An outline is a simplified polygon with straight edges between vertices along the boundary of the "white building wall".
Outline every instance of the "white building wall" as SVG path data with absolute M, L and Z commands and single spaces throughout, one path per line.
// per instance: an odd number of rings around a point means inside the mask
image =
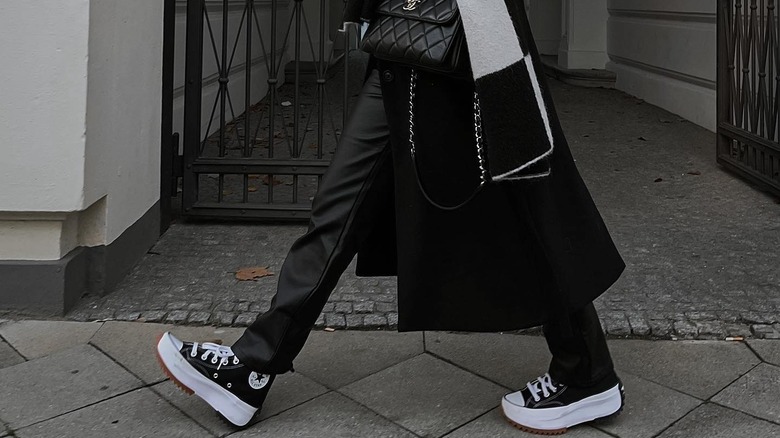
M 562 0 L 562 30 L 561 41 L 558 56 L 558 66 L 567 69 L 603 69 L 608 59 L 606 51 L 607 31 L 606 24 L 608 17 L 607 0 Z
M 158 201 L 160 192 L 160 146 L 162 34 L 163 1 L 155 0 L 92 0 L 90 5 L 86 156 L 83 210 L 105 196 L 105 244 L 111 243 L 142 216 Z
M 0 1 L 0 57 L 3 61 L 0 90 L 0 146 L 2 153 L 0 164 L 0 212 L 69 211 L 79 210 L 83 203 L 84 168 L 89 14 L 89 0 L 23 0 L 25 1 Z
M 608 40 L 609 61 L 607 68 L 617 73 L 617 88 L 684 117 L 711 130 L 716 130 L 716 59 L 717 49 L 716 4 L 715 0 L 609 0 L 608 5 L 610 14 Z
M 562 31 L 561 30 L 562 21 L 561 17 L 562 11 L 562 5 L 560 1 L 540 0 L 530 0 L 526 2 L 529 21 L 539 53 L 543 55 L 553 55 L 557 56 L 560 44 Z
M 162 14 L 162 2 L 158 0 L 69 0 L 0 1 L 0 59 L 10 60 L 3 64 L 3 84 L 0 88 L 0 147 L 3 153 L 0 163 L 0 255 L 0 260 L 58 260 L 79 246 L 108 245 L 150 209 L 159 198 Z

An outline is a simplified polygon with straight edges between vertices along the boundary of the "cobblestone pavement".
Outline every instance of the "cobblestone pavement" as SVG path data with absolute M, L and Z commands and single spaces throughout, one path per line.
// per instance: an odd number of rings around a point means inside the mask
M 780 207 L 779 202 L 718 167 L 714 160 L 715 135 L 674 115 L 618 91 L 579 88 L 552 81 L 552 87 L 559 112 L 578 165 L 628 266 L 622 278 L 596 302 L 606 330 L 610 335 L 673 338 L 722 338 L 728 336 L 780 338 Z M 87 297 L 68 317 L 75 320 L 111 319 L 190 324 L 246 325 L 267 308 L 274 291 L 275 277 L 267 277 L 254 282 L 238 282 L 233 275 L 240 267 L 267 266 L 277 273 L 291 242 L 304 231 L 304 226 L 175 223 L 118 288 L 106 297 Z M 397 319 L 396 286 L 393 278 L 356 278 L 351 267 L 336 289 L 316 325 L 338 328 L 392 328 Z

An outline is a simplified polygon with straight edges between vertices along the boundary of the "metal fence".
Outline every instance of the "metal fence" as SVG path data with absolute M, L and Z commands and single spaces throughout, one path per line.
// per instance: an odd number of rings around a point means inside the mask
M 778 21 L 777 1 L 773 0 L 718 0 L 718 134 L 717 159 L 720 164 L 752 181 L 780 194 L 780 101 L 780 28 Z
M 358 92 L 350 79 L 350 47 L 355 35 L 341 35 L 344 51 L 331 48 L 331 33 L 326 19 L 333 2 L 319 0 L 319 11 L 308 9 L 301 0 L 187 0 L 187 6 L 182 191 L 182 214 L 187 217 L 247 218 L 279 220 L 307 219 L 321 176 L 327 168 L 348 111 L 350 97 Z

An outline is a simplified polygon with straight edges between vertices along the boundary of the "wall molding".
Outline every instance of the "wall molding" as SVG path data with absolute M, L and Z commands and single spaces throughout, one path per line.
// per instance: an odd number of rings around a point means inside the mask
M 709 89 L 716 90 L 717 86 L 716 81 L 707 80 L 699 77 L 688 75 L 687 74 L 657 66 L 610 54 L 609 56 L 611 61 L 615 63 L 630 66 L 637 69 L 643 70 L 647 72 L 666 77 Z
M 634 18 L 672 22 L 696 22 L 710 24 L 715 24 L 717 20 L 717 13 L 713 13 L 676 11 L 650 10 L 608 8 L 611 17 Z
M 617 81 L 616 88 L 643 99 L 648 102 L 687 119 L 714 132 L 716 124 L 716 90 L 693 85 L 667 76 L 662 76 L 650 71 L 636 68 L 630 65 L 610 62 L 606 68 L 617 73 Z

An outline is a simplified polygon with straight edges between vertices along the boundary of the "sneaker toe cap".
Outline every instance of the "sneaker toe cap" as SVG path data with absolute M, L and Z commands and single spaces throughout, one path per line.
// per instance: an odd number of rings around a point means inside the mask
M 511 393 L 504 396 L 504 402 L 520 407 L 525 407 L 525 401 L 521 391 L 516 391 L 518 392 Z
M 183 346 L 183 342 L 177 338 L 169 332 L 165 332 L 161 338 L 161 342 L 167 342 L 173 345 L 176 350 L 180 350 Z

